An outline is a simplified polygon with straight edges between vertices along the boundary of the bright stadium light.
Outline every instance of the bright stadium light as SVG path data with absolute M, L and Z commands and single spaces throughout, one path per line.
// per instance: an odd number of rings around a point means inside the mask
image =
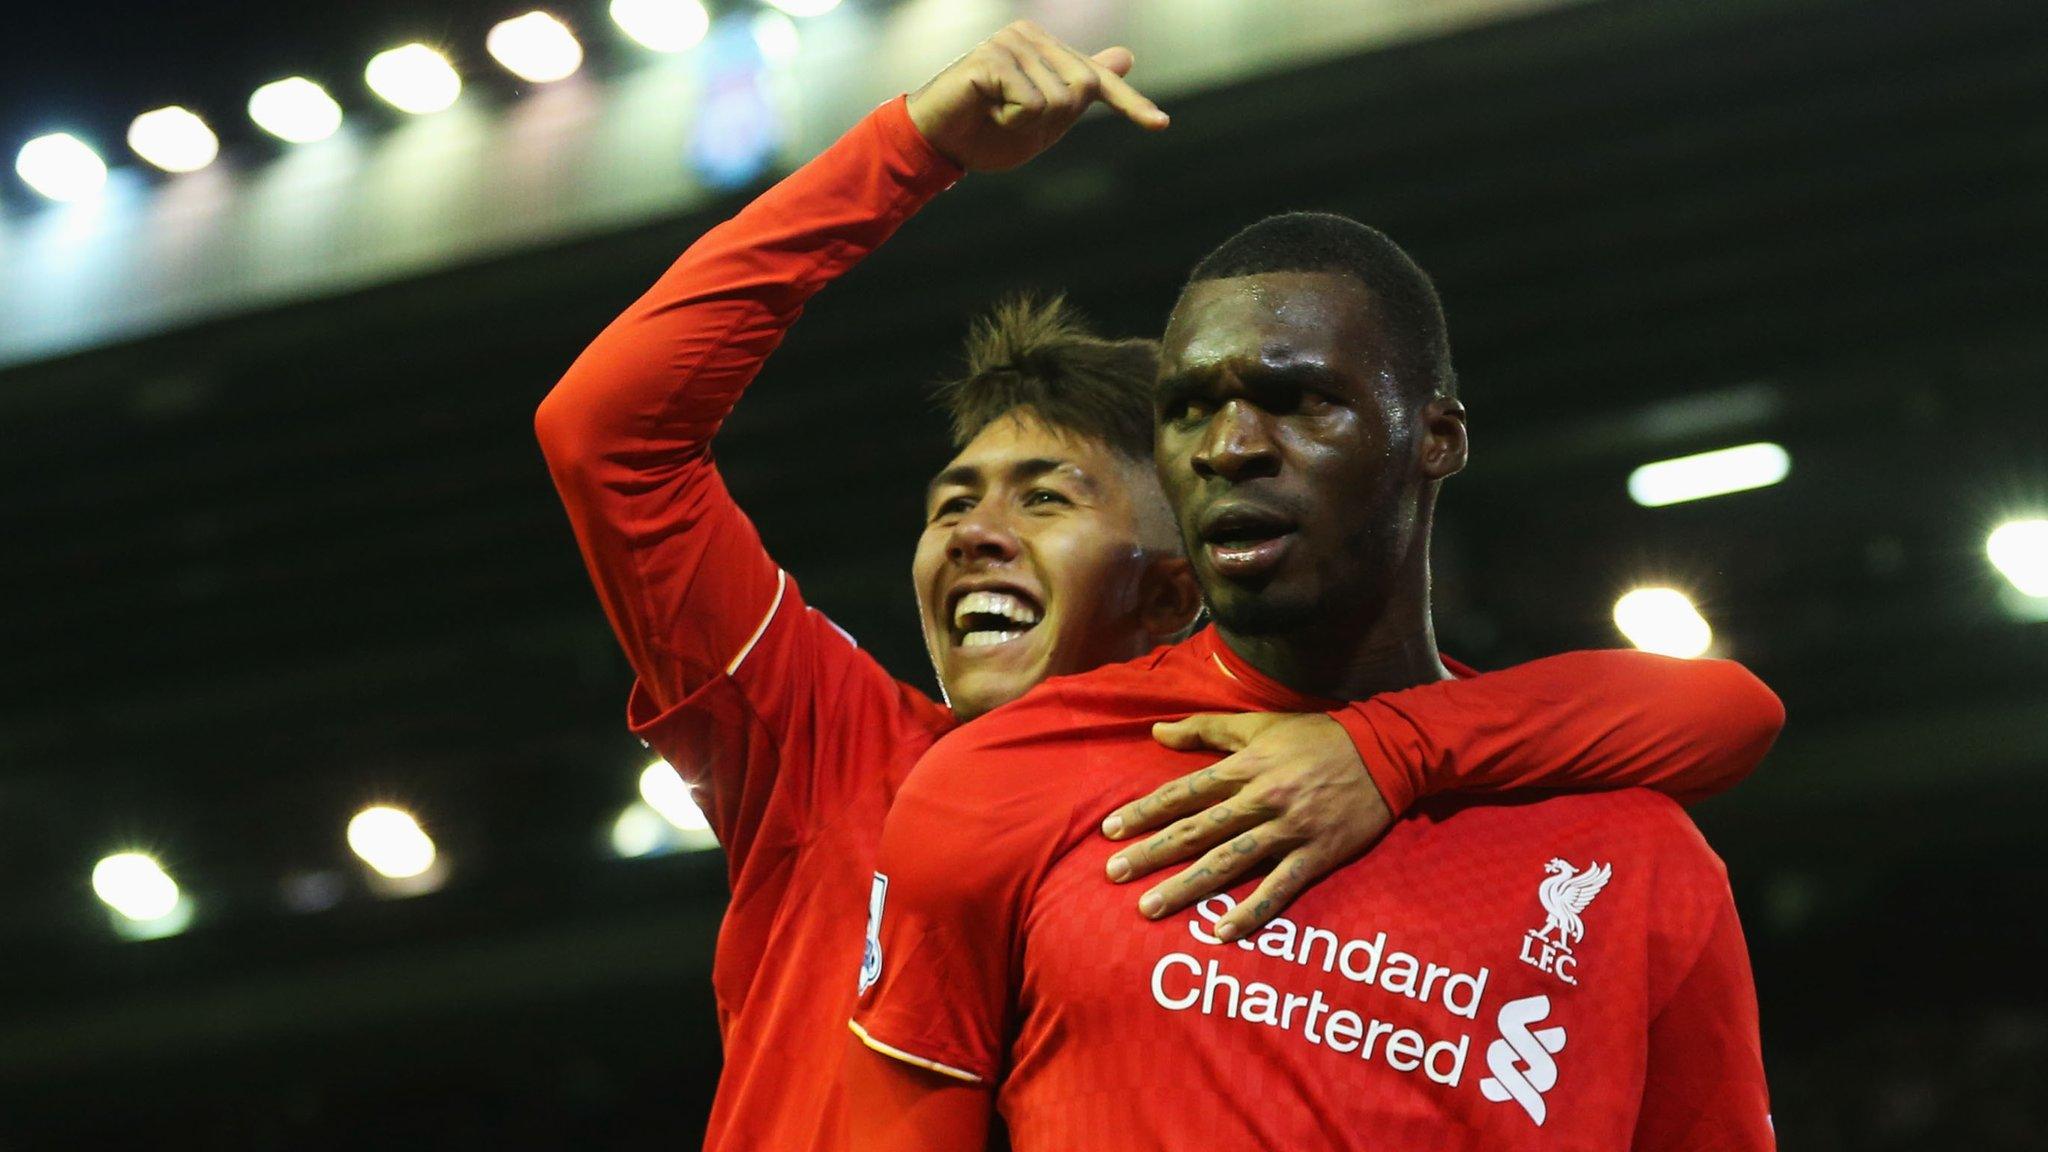
M 433 842 L 409 813 L 389 806 L 372 806 L 361 811 L 352 818 L 347 829 L 347 840 L 352 850 L 375 872 L 390 879 L 404 879 L 419 876 L 434 865 L 436 850 Z
M 165 172 L 184 173 L 199 170 L 212 163 L 219 151 L 218 139 L 201 118 L 183 107 L 169 106 L 143 113 L 132 121 L 127 134 L 127 145 L 142 159 Z
M 633 859 L 668 854 L 682 846 L 679 830 L 644 801 L 637 800 L 623 807 L 610 828 L 610 845 L 614 854 L 620 858 Z
M 757 13 L 751 22 L 750 31 L 758 49 L 765 60 L 772 62 L 783 62 L 793 59 L 800 51 L 801 37 L 795 22 L 780 11 L 765 10 Z
M 716 838 L 708 820 L 694 801 L 689 788 L 667 762 L 658 760 L 644 768 L 639 779 L 639 789 L 642 799 L 674 828 L 681 838 L 682 846 L 693 850 L 716 847 Z
M 2016 519 L 2000 524 L 1986 538 L 1986 552 L 1993 566 L 2024 596 L 2048 599 L 2048 519 Z
M 675 53 L 687 50 L 702 41 L 710 26 L 710 15 L 701 0 L 612 0 L 609 10 L 614 22 L 631 38 L 648 49 L 663 53 Z
M 1756 443 L 1646 464 L 1634 470 L 1628 481 L 1628 492 L 1637 505 L 1657 507 L 1764 487 L 1781 482 L 1790 470 L 1789 454 L 1781 446 L 1771 443 Z
M 53 133 L 29 140 L 18 152 L 15 168 L 20 178 L 39 194 L 52 201 L 73 202 L 94 195 L 105 183 L 108 174 L 105 163 L 91 147 L 68 133 Z
M 461 79 L 448 61 L 439 51 L 420 43 L 410 43 L 377 54 L 369 61 L 364 73 L 367 84 L 376 94 L 395 107 L 410 114 L 421 115 L 442 111 L 454 104 L 461 91 Z
M 1671 588 L 1653 587 L 1632 590 L 1618 599 L 1613 610 L 1613 618 L 1620 631 L 1639 649 L 1668 656 L 1691 658 L 1702 655 L 1712 642 L 1712 629 L 1686 596 Z
M 252 94 L 248 104 L 248 113 L 252 121 L 268 133 L 290 143 L 301 144 L 316 142 L 332 135 L 339 129 L 343 116 L 341 108 L 321 86 L 306 78 L 294 76 L 263 85 Z
M 564 79 L 577 71 L 583 60 L 582 47 L 570 30 L 553 16 L 541 11 L 534 11 L 498 23 L 486 37 L 486 47 L 491 56 L 509 71 L 530 82 L 543 83 Z
M 96 864 L 92 874 L 93 888 L 98 897 L 113 910 L 130 921 L 147 922 L 160 920 L 173 914 L 179 906 L 181 894 L 177 884 L 153 857 L 139 852 L 122 852 L 105 857 Z
M 766 0 L 772 6 L 793 17 L 806 18 L 822 15 L 838 7 L 840 0 Z

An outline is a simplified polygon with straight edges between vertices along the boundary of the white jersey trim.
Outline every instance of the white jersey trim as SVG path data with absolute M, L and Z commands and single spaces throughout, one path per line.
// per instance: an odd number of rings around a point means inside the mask
M 776 615 L 784 598 L 786 588 L 787 576 L 785 571 L 778 568 L 776 593 L 773 602 L 755 630 L 741 650 L 726 667 L 725 672 L 729 677 L 735 673 L 757 644 Z
M 908 1053 L 875 1039 L 857 1021 L 849 1020 L 847 1025 L 865 1046 L 893 1059 L 935 1072 L 964 1082 L 978 1084 L 983 1082 L 983 1078 L 972 1073 Z

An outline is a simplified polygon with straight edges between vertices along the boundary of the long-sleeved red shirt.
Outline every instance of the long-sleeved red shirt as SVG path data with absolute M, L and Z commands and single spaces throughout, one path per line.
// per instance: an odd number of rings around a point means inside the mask
M 1773 1146 L 1748 957 L 1721 863 L 1672 801 L 1637 789 L 1539 797 L 1446 797 L 1418 806 L 1366 857 L 1329 876 L 1265 929 L 1231 946 L 1211 933 L 1234 899 L 1219 894 L 1180 915 L 1136 926 L 1100 875 L 1112 847 L 1093 832 L 1101 811 L 1195 767 L 1151 739 L 1151 726 L 1195 712 L 1322 709 L 1239 659 L 1213 630 L 1135 661 L 1053 681 L 940 741 L 919 764 L 889 815 L 871 895 L 869 937 L 854 1030 L 876 1052 L 988 1091 L 1018 1151 L 1248 1149 L 1571 1149 L 1589 1152 L 1763 1152 Z M 943 1131 L 904 1123 L 922 1103 L 880 1091 L 855 1098 L 849 1126 L 857 1149 L 966 1152 L 982 1147 L 986 1114 L 948 1109 Z M 1454 744 L 1466 729 L 1446 716 L 1432 721 Z M 930 1093 L 960 1092 L 934 1075 Z
M 603 607 L 637 676 L 627 707 L 627 724 L 690 783 L 725 848 L 732 898 L 719 936 L 713 978 L 726 1060 L 707 1135 L 706 1148 L 791 1150 L 839 1147 L 839 1073 L 883 817 L 912 764 L 954 721 L 942 706 L 892 677 L 806 601 L 725 489 L 710 448 L 719 427 L 814 292 L 848 270 L 961 173 L 917 134 L 901 98 L 883 106 L 821 155 L 702 238 L 588 348 L 540 407 L 535 428 Z M 1736 665 L 1613 652 L 1564 655 L 1467 681 L 1430 685 L 1336 711 L 1395 812 L 1440 789 L 1648 785 L 1682 796 L 1723 790 L 1753 769 L 1783 721 L 1775 696 Z M 1464 739 L 1448 746 L 1432 734 L 1454 718 Z

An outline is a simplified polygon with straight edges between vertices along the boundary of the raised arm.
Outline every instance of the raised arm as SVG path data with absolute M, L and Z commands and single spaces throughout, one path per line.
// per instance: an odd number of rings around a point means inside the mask
M 1218 927 L 1218 935 L 1234 940 L 1276 916 L 1307 886 L 1362 852 L 1417 800 L 1440 792 L 1647 787 L 1686 802 L 1726 790 L 1748 776 L 1784 725 L 1783 705 L 1761 681 L 1733 661 L 1672 659 L 1633 650 L 1571 652 L 1492 673 L 1433 683 L 1360 701 L 1329 714 L 1202 716 L 1158 728 L 1157 737 L 1172 747 L 1224 751 L 1226 758 L 1121 807 L 1105 820 L 1104 833 L 1114 839 L 1146 837 L 1109 861 L 1111 880 L 1129 882 L 1185 860 L 1195 863 L 1141 895 L 1140 912 L 1153 917 L 1170 914 L 1266 866 L 1269 875 Z
M 923 141 L 900 98 L 866 118 L 822 154 L 698 240 L 647 292 L 599 335 L 545 399 L 536 416 L 536 432 L 601 599 L 651 708 L 667 708 L 736 665 L 785 590 L 785 579 L 724 487 L 709 452 L 715 434 L 812 294 L 859 262 L 927 201 L 957 178 L 960 171 Z
M 910 697 L 821 618 L 806 610 L 795 585 L 767 554 L 753 526 L 728 494 L 711 455 L 711 440 L 812 294 L 857 263 L 960 173 L 916 131 L 900 98 L 874 112 L 822 154 L 698 240 L 655 284 L 591 344 L 539 407 L 536 431 L 601 603 L 637 678 L 628 707 L 629 724 L 695 785 L 735 871 L 785 773 L 802 771 L 784 751 L 810 747 L 798 731 L 825 711 L 875 731 L 906 709 L 938 707 Z

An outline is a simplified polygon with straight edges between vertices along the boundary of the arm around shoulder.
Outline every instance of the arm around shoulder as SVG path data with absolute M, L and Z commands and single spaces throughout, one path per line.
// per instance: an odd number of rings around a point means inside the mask
M 1726 790 L 1747 777 L 1768 750 L 1784 722 L 1784 708 L 1772 691 L 1739 664 L 1720 660 L 1683 660 L 1623 649 L 1568 653 L 1465 679 L 1439 682 L 1360 701 L 1337 713 L 1397 813 L 1410 800 L 1445 791 L 1500 791 L 1520 788 L 1579 789 L 1646 787 L 1687 802 Z

